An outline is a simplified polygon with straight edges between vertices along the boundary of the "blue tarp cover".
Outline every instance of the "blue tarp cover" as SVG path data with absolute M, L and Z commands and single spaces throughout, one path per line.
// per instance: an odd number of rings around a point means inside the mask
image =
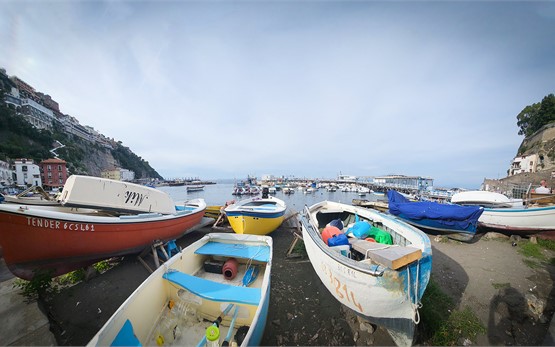
M 389 207 L 390 213 L 394 215 L 403 215 L 404 217 L 416 220 L 431 219 L 440 221 L 444 221 L 450 225 L 456 224 L 460 225 L 461 229 L 466 229 L 469 224 L 476 224 L 484 209 L 478 206 L 464 206 L 448 204 L 443 204 L 435 202 L 412 202 L 396 191 L 391 189 L 388 193 Z

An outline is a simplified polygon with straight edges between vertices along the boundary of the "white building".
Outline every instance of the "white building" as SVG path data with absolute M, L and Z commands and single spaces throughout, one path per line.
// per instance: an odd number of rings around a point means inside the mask
M 537 154 L 531 154 L 531 155 L 515 157 L 512 162 L 507 176 L 512 176 L 518 174 L 528 172 L 537 172 L 538 156 Z
M 9 163 L 2 161 L 0 161 L 0 185 L 3 186 L 8 186 L 12 185 L 14 181 L 13 179 L 14 175 L 14 171 L 11 168 Z
M 31 185 L 42 186 L 42 183 L 40 175 L 40 169 L 38 165 L 34 164 L 33 160 L 23 158 L 21 159 L 16 159 L 14 165 L 15 166 L 16 180 L 17 185 L 26 186 Z
M 400 189 L 400 188 L 421 190 L 422 189 L 428 189 L 429 187 L 433 187 L 433 179 L 424 177 L 416 176 L 392 175 L 386 176 L 380 176 L 374 178 L 374 184 L 376 184 L 384 187 L 395 188 Z
M 129 170 L 125 169 L 120 169 L 120 176 L 122 181 L 133 181 L 135 177 L 135 175 L 134 171 Z
M 51 129 L 54 118 L 54 114 L 53 111 L 31 99 L 27 98 L 21 100 L 22 112 L 26 120 L 34 126 L 39 129 Z

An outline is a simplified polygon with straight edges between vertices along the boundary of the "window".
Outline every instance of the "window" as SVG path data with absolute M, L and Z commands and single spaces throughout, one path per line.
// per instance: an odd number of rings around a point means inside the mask
M 51 165 L 47 165 L 47 170 L 50 171 L 51 171 Z
M 22 166 L 22 171 L 24 172 L 28 171 L 27 166 L 25 165 Z
M 62 166 L 60 165 L 58 165 L 58 171 L 62 172 L 60 171 L 62 171 Z

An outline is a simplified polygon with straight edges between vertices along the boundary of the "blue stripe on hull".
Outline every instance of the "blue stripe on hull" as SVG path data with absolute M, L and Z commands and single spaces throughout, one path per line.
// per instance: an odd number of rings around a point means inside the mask
M 268 313 L 270 298 L 270 282 L 269 284 L 266 296 L 264 299 L 264 303 L 262 308 L 258 319 L 256 323 L 256 327 L 248 343 L 248 346 L 259 346 L 262 339 L 265 328 Z
M 233 211 L 231 212 L 226 212 L 226 215 L 229 217 L 242 216 L 246 216 L 262 218 L 277 218 L 283 216 L 285 213 L 285 211 L 278 212 L 274 213 L 254 212 L 244 211 Z

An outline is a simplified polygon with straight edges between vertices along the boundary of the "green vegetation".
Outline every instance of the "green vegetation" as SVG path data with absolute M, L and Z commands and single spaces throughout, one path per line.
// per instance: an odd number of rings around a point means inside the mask
M 461 311 L 456 310 L 453 301 L 447 294 L 443 293 L 437 284 L 432 278 L 429 283 L 422 299 L 423 306 L 420 310 L 421 321 L 421 326 L 423 330 L 423 337 L 427 344 L 449 346 L 458 345 L 460 337 L 475 341 L 477 335 L 486 333 L 486 329 L 469 307 Z
M 75 284 L 85 280 L 86 272 L 84 268 L 82 268 L 54 278 L 52 278 L 52 272 L 36 272 L 32 280 L 28 281 L 21 279 L 16 279 L 14 283 L 14 288 L 20 288 L 22 291 L 22 295 L 30 301 L 40 298 L 43 298 L 48 294 L 57 292 L 61 286 L 66 286 Z M 117 264 L 117 262 L 112 262 L 109 260 L 104 260 L 93 264 L 94 269 L 99 273 L 103 273 L 105 272 Z
M 492 286 L 496 289 L 508 288 L 510 287 L 510 283 L 492 283 Z
M 97 153 L 105 152 L 109 150 L 65 132 L 61 124 L 54 124 L 51 131 L 35 128 L 6 104 L 0 101 L 0 147 L 0 160 L 6 161 L 10 159 L 23 158 L 33 159 L 36 163 L 41 161 L 53 157 L 49 150 L 53 148 L 53 144 L 58 141 L 64 144 L 65 148 L 60 148 L 57 152 L 61 159 L 66 160 L 69 171 L 76 174 L 90 174 L 84 161 Z M 148 163 L 119 142 L 111 152 L 111 154 L 121 167 L 135 172 L 135 178 L 162 178 Z M 3 100 L 3 94 L 0 89 L 0 100 Z
M 546 257 L 542 254 L 540 246 L 538 244 L 534 244 L 530 242 L 524 242 L 526 243 L 522 243 L 519 249 L 519 253 L 527 257 L 531 257 L 542 260 Z
M 39 298 L 44 298 L 48 294 L 57 290 L 57 287 L 52 285 L 52 273 L 43 271 L 35 271 L 33 279 L 31 281 L 27 281 L 22 279 L 16 279 L 13 286 L 14 288 L 18 288 L 22 290 L 22 295 L 28 299 L 29 301 L 38 299 Z
M 519 249 L 520 253 L 528 258 L 522 260 L 526 265 L 531 268 L 535 268 L 539 267 L 541 262 L 545 262 L 546 261 L 550 264 L 555 265 L 555 257 L 548 258 L 542 251 L 543 250 L 555 251 L 555 241 L 540 239 L 538 239 L 536 244 L 529 242 L 523 243 Z
M 517 124 L 520 129 L 518 133 L 520 135 L 524 135 L 527 137 L 533 134 L 543 126 L 554 121 L 555 121 L 555 94 L 550 94 L 545 96 L 541 102 L 526 106 L 517 116 Z

